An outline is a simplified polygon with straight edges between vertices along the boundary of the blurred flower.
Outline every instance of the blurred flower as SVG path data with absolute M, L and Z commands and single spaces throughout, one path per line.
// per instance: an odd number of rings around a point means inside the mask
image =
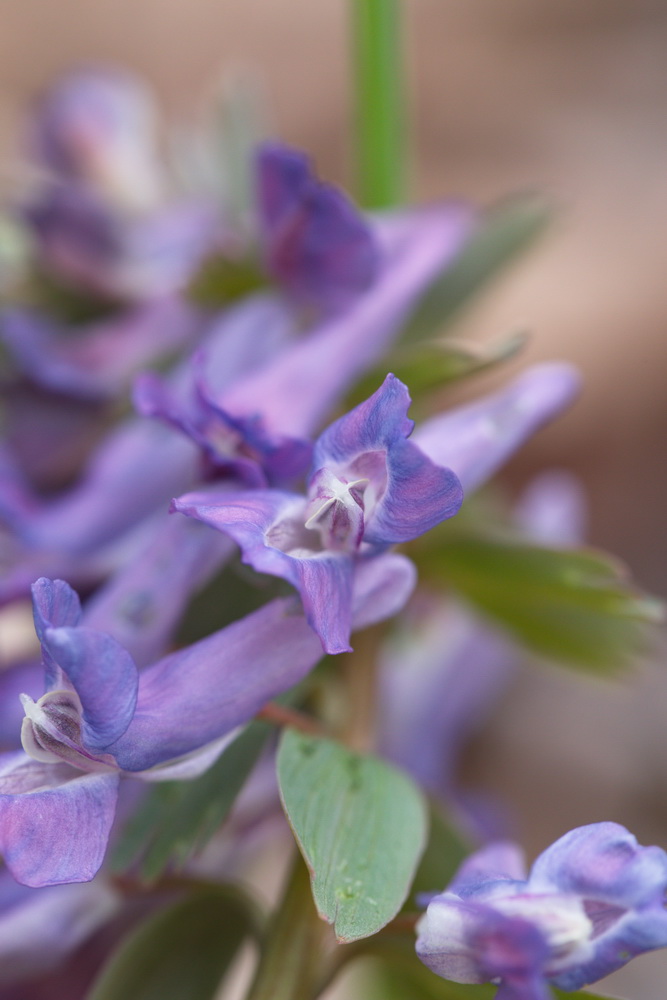
M 373 284 L 379 269 L 379 248 L 372 228 L 340 190 L 316 179 L 306 155 L 281 145 L 266 143 L 260 147 L 257 157 L 260 236 L 265 263 L 271 275 L 300 302 L 317 307 L 326 313 L 341 311 Z
M 4 986 L 10 983 L 49 972 L 118 911 L 121 903 L 117 894 L 105 880 L 99 878 L 92 884 L 48 887 L 36 890 L 17 884 L 5 869 L 0 875 L 0 985 Z
M 667 854 L 658 847 L 641 847 L 624 827 L 608 821 L 578 828 L 563 836 L 537 858 L 527 876 L 519 849 L 508 843 L 494 844 L 474 854 L 462 865 L 448 889 L 433 898 L 418 925 L 417 954 L 430 969 L 444 978 L 463 983 L 493 982 L 499 985 L 497 1000 L 549 1000 L 548 983 L 565 990 L 576 990 L 611 973 L 640 953 L 667 945 L 667 913 L 664 902 L 667 885 Z

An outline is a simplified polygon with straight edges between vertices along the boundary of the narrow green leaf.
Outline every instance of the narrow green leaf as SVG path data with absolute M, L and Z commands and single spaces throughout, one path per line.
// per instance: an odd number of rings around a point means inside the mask
M 647 627 L 661 620 L 663 611 L 661 603 L 635 589 L 629 581 L 624 567 L 611 557 L 591 549 L 556 549 L 534 545 L 518 537 L 469 533 L 455 530 L 437 532 L 430 546 L 417 547 L 417 561 L 424 580 L 452 586 L 479 608 L 514 633 L 521 642 L 541 654 L 594 671 L 607 671 L 629 663 L 645 649 L 650 635 Z
M 485 371 L 516 356 L 526 344 L 527 334 L 517 333 L 485 344 L 464 343 L 446 339 L 399 348 L 385 359 L 382 364 L 367 375 L 355 386 L 354 391 L 348 399 L 350 405 L 355 405 L 369 397 L 382 383 L 388 370 L 398 376 L 409 388 L 413 397 L 431 389 L 444 387 L 452 383 Z
M 310 871 L 314 899 L 321 917 L 334 925 L 338 940 L 348 942 L 374 934 L 394 917 L 405 900 L 426 841 L 427 829 L 427 810 L 422 794 L 409 778 L 380 760 L 353 752 L 331 741 L 310 737 L 289 729 L 283 732 L 278 755 L 278 776 L 283 806 Z
M 138 864 L 139 874 L 144 881 L 150 882 L 160 877 L 167 868 L 179 868 L 194 854 L 201 850 L 222 823 L 256 762 L 270 731 L 267 725 L 256 721 L 250 725 L 206 772 L 192 781 L 164 782 L 150 788 L 145 799 L 124 830 L 112 858 L 112 868 L 116 871 L 124 871 L 133 864 Z
M 86 1000 L 211 1000 L 215 995 L 221 980 L 245 937 L 250 934 L 253 926 L 252 907 L 237 889 L 222 887 L 200 890 L 148 919 L 127 937 L 105 966 Z
M 404 340 L 414 340 L 432 336 L 448 322 L 477 294 L 481 291 L 522 253 L 526 251 L 544 231 L 551 215 L 544 201 L 534 195 L 509 200 L 489 211 L 485 220 L 457 257 L 427 290 L 407 325 L 403 335 Z

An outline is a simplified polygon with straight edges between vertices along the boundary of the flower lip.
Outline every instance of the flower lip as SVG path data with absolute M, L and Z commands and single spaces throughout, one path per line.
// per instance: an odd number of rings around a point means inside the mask
M 93 772 L 115 770 L 114 762 L 107 754 L 97 758 L 84 748 L 82 741 L 82 709 L 81 702 L 76 692 L 64 689 L 46 692 L 36 703 L 28 694 L 21 694 L 20 698 L 25 714 L 21 730 L 21 742 L 26 753 L 35 760 L 45 763 L 58 763 L 65 762 L 82 771 Z

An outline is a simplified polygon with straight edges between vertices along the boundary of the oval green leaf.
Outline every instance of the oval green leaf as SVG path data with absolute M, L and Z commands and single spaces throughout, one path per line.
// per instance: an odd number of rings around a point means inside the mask
M 408 777 L 380 760 L 353 752 L 334 742 L 308 736 L 287 728 L 282 736 L 278 756 L 278 776 L 283 806 L 310 871 L 313 896 L 320 916 L 333 925 L 339 941 L 349 942 L 375 934 L 395 916 L 405 900 L 426 842 L 428 824 L 426 803 L 421 793 Z
M 221 886 L 196 892 L 147 920 L 128 936 L 106 964 L 86 1000 L 210 1000 L 214 997 L 222 979 L 243 940 L 251 931 L 253 920 L 251 904 L 235 889 Z

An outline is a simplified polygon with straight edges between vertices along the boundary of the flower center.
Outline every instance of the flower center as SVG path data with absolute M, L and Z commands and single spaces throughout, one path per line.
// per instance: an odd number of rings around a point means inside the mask
M 19 695 L 25 713 L 21 731 L 21 742 L 26 753 L 35 760 L 46 763 L 60 763 L 64 761 L 81 770 L 89 772 L 107 770 L 114 765 L 111 758 L 93 756 L 83 747 L 81 739 L 81 703 L 76 693 L 68 690 L 55 690 L 45 694 L 36 702 L 26 694 Z
M 535 925 L 543 934 L 550 948 L 549 972 L 552 973 L 570 964 L 569 960 L 573 954 L 577 953 L 577 961 L 583 960 L 582 950 L 586 952 L 590 951 L 594 928 L 579 898 L 557 895 L 525 895 L 495 898 L 491 904 L 493 908 L 510 917 L 520 917 Z
M 350 482 L 337 476 L 326 467 L 317 471 L 311 480 L 310 489 L 310 499 L 306 509 L 305 529 L 319 531 L 324 549 L 342 552 L 356 552 L 361 542 L 364 529 L 364 492 L 369 483 L 369 479 L 361 478 Z

